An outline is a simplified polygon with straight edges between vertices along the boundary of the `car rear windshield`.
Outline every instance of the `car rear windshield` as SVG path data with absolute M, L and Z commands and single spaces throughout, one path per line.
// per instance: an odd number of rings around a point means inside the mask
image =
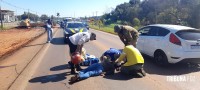
M 67 26 L 67 28 L 83 28 L 84 27 L 82 23 L 68 23 Z
M 176 35 L 177 35 L 181 38 L 187 40 L 196 40 L 200 39 L 200 30 L 191 29 L 189 30 L 182 30 L 177 32 Z

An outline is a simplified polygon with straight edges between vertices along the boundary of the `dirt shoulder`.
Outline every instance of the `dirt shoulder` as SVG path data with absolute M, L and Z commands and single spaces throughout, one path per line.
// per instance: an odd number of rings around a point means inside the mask
M 26 30 L 28 31 L 18 30 L 13 30 L 2 32 L 0 32 L 0 36 L 2 39 L 2 35 L 6 36 L 8 38 L 5 38 L 3 42 L 1 40 L 1 50 L 5 50 L 9 49 L 8 52 L 10 52 L 12 51 L 12 54 L 8 54 L 8 56 L 2 55 L 5 57 L 1 58 L 0 65 L 0 90 L 8 90 L 14 84 L 16 80 L 21 79 L 20 77 L 27 78 L 29 78 L 35 70 L 33 69 L 38 67 L 36 66 L 39 65 L 40 62 L 43 55 L 42 54 L 40 58 L 40 53 L 45 54 L 44 50 L 45 51 L 51 43 L 46 43 L 47 37 L 45 30 L 40 28 L 41 29 Z M 54 28 L 53 33 L 54 34 L 60 28 Z M 21 90 L 23 89 L 16 88 L 14 89 L 10 89 L 13 90 Z M 27 70 L 28 67 L 28 74 L 23 74 L 26 73 L 24 70 Z M 21 83 L 16 83 L 19 84 L 24 85 L 24 83 L 20 82 Z M 4 47 L 3 45 L 2 43 L 4 43 Z M 13 50 L 14 51 L 16 52 L 13 53 Z M 12 35 L 10 34 L 11 32 L 12 34 Z M 3 51 L 3 52 L 7 53 L 4 51 Z M 35 38 L 38 37 L 37 39 Z
M 4 57 L 5 57 L 9 54 L 18 49 L 24 45 L 25 45 L 29 42 L 31 41 L 45 32 L 44 28 L 34 28 L 30 29 L 13 29 L 4 31 L 0 31 L 0 39 L 1 37 L 0 42 L 0 60 Z

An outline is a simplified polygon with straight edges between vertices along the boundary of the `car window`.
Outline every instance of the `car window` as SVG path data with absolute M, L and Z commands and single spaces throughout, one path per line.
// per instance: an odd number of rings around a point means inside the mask
M 166 36 L 170 31 L 166 29 L 158 27 L 157 26 L 158 31 L 157 36 Z
M 156 27 L 151 27 L 148 33 L 148 36 L 157 36 L 158 32 L 158 28 Z
M 150 28 L 151 27 L 146 27 L 139 30 L 140 35 L 144 36 L 148 35 Z
M 180 31 L 179 31 L 175 34 L 177 35 L 181 38 L 187 40 L 199 40 L 200 38 L 200 30 L 182 30 Z
M 67 26 L 67 28 L 83 28 L 84 27 L 82 23 L 68 23 Z

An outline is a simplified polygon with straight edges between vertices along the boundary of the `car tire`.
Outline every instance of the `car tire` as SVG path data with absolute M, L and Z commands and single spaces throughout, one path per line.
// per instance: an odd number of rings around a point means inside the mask
M 168 65 L 169 63 L 166 55 L 163 51 L 159 50 L 160 51 L 156 51 L 154 54 L 154 60 L 157 65 L 164 66 Z

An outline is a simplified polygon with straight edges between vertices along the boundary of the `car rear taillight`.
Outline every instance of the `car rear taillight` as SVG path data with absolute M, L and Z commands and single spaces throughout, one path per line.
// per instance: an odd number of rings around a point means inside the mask
M 170 42 L 174 44 L 179 45 L 181 46 L 181 42 L 172 32 L 170 35 L 169 41 L 170 39 Z

